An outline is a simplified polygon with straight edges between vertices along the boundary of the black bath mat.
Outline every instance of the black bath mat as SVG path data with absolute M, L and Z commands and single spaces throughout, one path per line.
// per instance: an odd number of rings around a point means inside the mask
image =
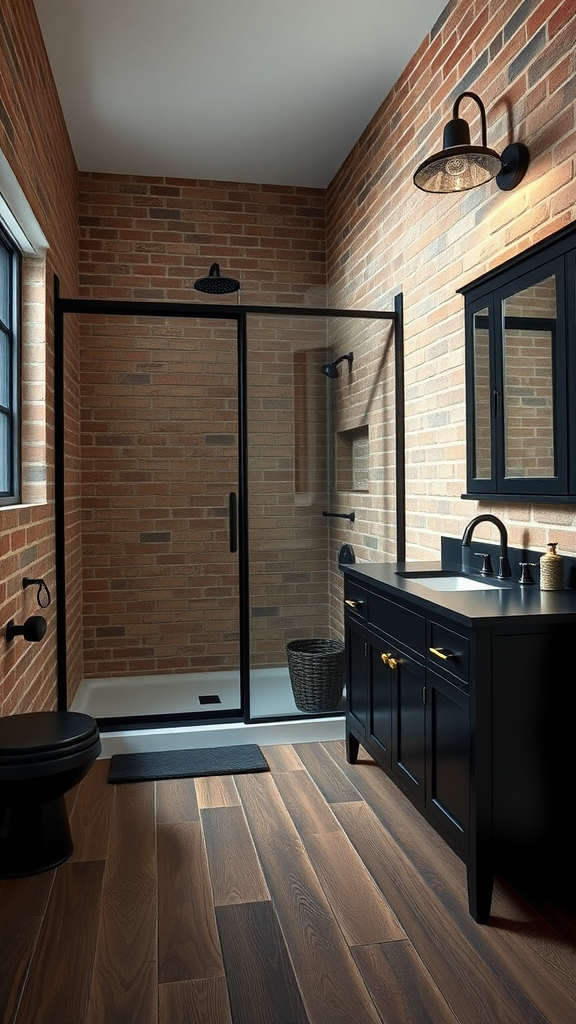
M 111 760 L 108 778 L 109 783 L 123 783 L 202 776 L 249 773 L 268 771 L 269 767 L 259 747 L 252 744 L 225 747 L 182 749 L 114 755 Z

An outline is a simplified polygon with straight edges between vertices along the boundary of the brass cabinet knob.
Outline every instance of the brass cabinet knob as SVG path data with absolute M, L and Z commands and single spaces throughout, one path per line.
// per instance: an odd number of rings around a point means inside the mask
M 396 669 L 398 667 L 399 661 L 390 654 L 386 653 L 381 653 L 381 659 L 386 666 L 392 669 Z

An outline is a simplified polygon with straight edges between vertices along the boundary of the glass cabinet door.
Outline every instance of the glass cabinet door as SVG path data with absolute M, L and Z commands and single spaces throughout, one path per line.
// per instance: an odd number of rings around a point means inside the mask
M 467 376 L 468 492 L 469 496 L 485 494 L 509 496 L 562 495 L 568 493 L 567 393 L 564 265 L 562 260 L 553 260 L 538 269 L 514 278 L 469 302 L 466 309 Z
M 492 448 L 492 408 L 491 385 L 489 311 L 487 305 L 473 315 L 473 358 L 474 378 L 473 382 L 474 426 L 474 440 L 473 444 L 474 460 L 474 475 L 477 479 L 488 481 L 492 479 L 493 471 Z
M 557 476 L 555 392 L 556 302 L 556 276 L 552 275 L 502 299 L 502 368 L 503 432 L 503 474 L 505 478 L 553 478 Z

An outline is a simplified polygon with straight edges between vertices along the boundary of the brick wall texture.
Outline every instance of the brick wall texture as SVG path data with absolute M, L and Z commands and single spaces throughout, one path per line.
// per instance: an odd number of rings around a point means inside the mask
M 57 273 L 67 294 L 78 292 L 78 198 L 77 171 L 32 3 L 27 0 L 11 0 L 0 5 L 0 147 L 32 209 L 49 244 L 43 285 L 37 275 L 22 298 L 27 305 L 39 302 L 38 288 L 45 288 L 46 313 L 43 317 L 42 346 L 45 350 L 46 380 L 39 395 L 34 379 L 26 379 L 27 398 L 42 405 L 46 451 L 46 501 L 17 508 L 0 507 L 0 713 L 4 714 L 56 707 L 56 612 L 59 600 L 55 590 L 54 515 L 53 314 L 53 278 Z M 68 510 L 72 528 L 68 562 L 73 613 L 69 630 L 71 671 L 74 678 L 81 674 L 80 551 L 78 540 L 79 493 L 73 482 L 77 469 L 78 405 L 78 375 L 76 345 L 72 343 L 67 359 L 66 387 L 69 422 L 68 474 L 70 478 Z M 41 612 L 36 603 L 36 587 L 22 588 L 23 577 L 44 578 L 52 594 L 52 605 L 43 612 L 49 625 L 45 639 L 37 645 L 16 637 L 10 644 L 5 643 L 4 626 L 10 619 L 21 624 L 28 616 Z
M 441 535 L 459 536 L 478 505 L 460 500 L 465 484 L 465 432 L 463 303 L 458 288 L 571 221 L 575 202 L 575 3 L 526 0 L 516 7 L 503 0 L 451 1 L 326 189 L 77 173 L 30 0 L 3 4 L 0 16 L 0 145 L 49 239 L 47 331 L 47 444 L 53 446 L 51 319 L 52 273 L 60 275 L 62 295 L 176 301 L 201 300 L 192 285 L 215 262 L 242 282 L 241 302 L 390 310 L 398 293 L 405 299 L 406 534 L 408 559 L 437 558 Z M 88 317 L 67 324 L 67 498 L 70 680 L 72 692 L 82 676 L 180 669 L 192 655 L 195 668 L 207 663 L 210 638 L 194 627 L 202 600 L 224 610 L 217 640 L 227 652 L 238 627 L 224 592 L 234 586 L 218 549 L 226 538 L 227 521 L 218 470 L 228 471 L 235 398 L 229 376 L 228 328 L 185 331 L 182 324 L 99 323 Z M 324 333 L 307 320 L 303 323 L 252 323 L 250 358 L 254 516 L 261 518 L 251 547 L 256 571 L 252 608 L 259 663 L 279 663 L 280 617 L 291 633 L 321 625 L 308 617 L 328 587 L 332 599 L 329 629 L 339 632 L 340 578 L 321 569 L 345 540 L 354 545 L 358 559 L 394 558 L 394 438 L 393 347 L 389 327 L 328 324 Z M 462 195 L 428 196 L 412 186 L 413 170 L 438 148 L 456 95 L 467 89 L 479 93 L 487 109 L 488 145 L 499 151 L 512 139 L 528 145 L 532 161 L 521 187 L 507 194 L 492 184 Z M 21 591 L 21 575 L 53 576 L 53 470 L 48 466 L 48 504 L 0 512 L 2 551 L 0 602 L 4 622 L 31 613 L 32 596 Z M 43 644 L 0 643 L 2 713 L 55 705 L 54 601 Z M 544 549 L 551 529 L 563 552 L 576 554 L 576 521 L 571 507 L 511 504 L 494 508 L 508 525 L 510 544 Z M 318 454 L 324 444 L 326 383 L 333 391 L 334 488 L 331 498 L 339 510 L 356 512 L 356 522 L 335 521 L 328 546 L 311 524 L 326 496 L 326 468 Z M 178 555 L 189 531 L 182 482 L 202 510 L 193 547 L 185 553 L 196 574 L 217 580 L 217 591 L 188 591 Z M 196 409 L 194 450 L 200 461 L 188 480 L 179 458 L 183 409 Z M 338 381 L 325 382 L 315 364 L 354 349 L 353 372 L 343 363 Z M 144 567 L 159 592 L 138 595 L 146 608 L 134 605 Z M 478 113 L 465 100 L 460 111 L 479 137 Z M 178 623 L 175 642 L 166 643 L 161 622 Z M 160 585 L 179 563 L 177 586 Z M 159 490 L 179 498 L 161 507 Z

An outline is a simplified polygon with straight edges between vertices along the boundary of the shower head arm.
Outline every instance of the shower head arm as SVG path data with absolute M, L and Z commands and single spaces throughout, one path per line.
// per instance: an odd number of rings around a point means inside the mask
M 353 353 L 351 352 L 341 356 L 330 363 L 324 364 L 321 369 L 321 372 L 326 376 L 333 379 L 337 378 L 339 375 L 337 371 L 338 365 L 346 359 L 351 367 L 353 360 Z
M 354 357 L 352 352 L 341 356 L 336 359 L 332 364 L 335 368 L 342 362 L 346 359 L 351 367 Z

